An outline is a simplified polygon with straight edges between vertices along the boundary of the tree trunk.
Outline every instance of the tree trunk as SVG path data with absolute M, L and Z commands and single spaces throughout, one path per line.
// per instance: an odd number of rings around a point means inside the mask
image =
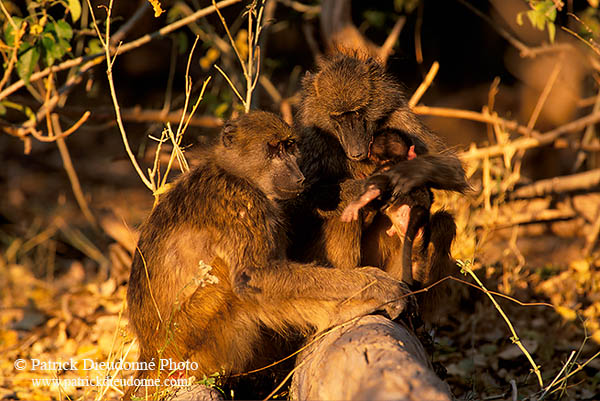
M 416 336 L 403 325 L 395 323 L 381 316 L 365 316 L 353 322 L 337 327 L 312 344 L 298 356 L 297 369 L 294 374 L 290 391 L 291 399 L 298 400 L 406 400 L 449 401 L 454 399 L 447 384 L 437 377 L 433 370 L 428 357 Z

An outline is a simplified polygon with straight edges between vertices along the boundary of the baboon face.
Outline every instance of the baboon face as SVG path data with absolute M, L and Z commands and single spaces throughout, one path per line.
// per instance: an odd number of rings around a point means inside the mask
M 401 97 L 387 93 L 397 91 L 397 85 L 387 77 L 382 66 L 372 59 L 363 59 L 342 54 L 338 54 L 329 59 L 319 60 L 319 70 L 313 74 L 308 73 L 303 81 L 304 95 L 301 112 L 304 126 L 315 126 L 337 138 L 348 158 L 357 161 L 367 159 L 369 152 L 369 147 L 378 126 L 400 103 Z
M 240 117 L 225 126 L 221 134 L 221 140 L 224 150 L 222 157 L 227 163 L 226 169 L 248 180 L 262 191 L 268 198 L 281 200 L 294 198 L 303 191 L 305 179 L 297 163 L 299 152 L 296 143 L 297 138 L 293 130 L 282 120 L 274 114 L 256 111 Z

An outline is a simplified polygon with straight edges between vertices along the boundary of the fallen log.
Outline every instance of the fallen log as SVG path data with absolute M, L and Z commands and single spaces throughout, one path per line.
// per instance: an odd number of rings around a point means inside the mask
M 395 400 L 399 401 L 410 400 L 446 401 L 454 399 L 447 384 L 440 379 L 434 372 L 428 357 L 417 337 L 403 325 L 395 323 L 382 316 L 366 316 L 338 327 L 320 337 L 298 356 L 290 390 L 291 400 Z

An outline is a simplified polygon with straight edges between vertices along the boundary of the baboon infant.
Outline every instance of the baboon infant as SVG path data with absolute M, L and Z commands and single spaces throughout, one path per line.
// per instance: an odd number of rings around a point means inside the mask
M 414 280 L 412 272 L 412 251 L 414 239 L 420 231 L 423 236 L 423 228 L 429 223 L 430 209 L 433 199 L 433 195 L 430 189 L 424 186 L 414 188 L 407 193 L 396 193 L 390 183 L 390 179 L 386 172 L 393 165 L 403 160 L 411 160 L 417 157 L 414 149 L 414 145 L 409 142 L 409 138 L 401 131 L 393 128 L 387 128 L 375 134 L 369 149 L 368 158 L 376 164 L 377 168 L 365 184 L 364 193 L 357 199 L 348 204 L 342 213 L 341 221 L 348 222 L 358 219 L 360 209 L 371 203 L 376 203 L 376 207 L 383 212 L 390 218 L 392 225 L 386 232 L 388 236 L 399 235 L 403 238 L 401 266 L 395 268 L 402 271 L 402 280 L 410 286 L 414 286 Z
M 296 197 L 302 191 L 304 178 L 297 164 L 296 133 L 276 115 L 264 112 L 253 112 L 225 124 L 217 143 L 201 152 L 197 166 L 180 177 L 160 200 L 140 229 L 141 234 L 133 261 L 127 296 L 131 324 L 140 344 L 140 361 L 145 362 L 169 359 L 197 364 L 197 369 L 187 373 L 201 378 L 218 372 L 223 376 L 244 371 L 261 351 L 261 330 L 265 327 L 283 333 L 290 328 L 297 328 L 303 332 L 322 329 L 383 307 L 393 319 L 403 310 L 406 300 L 401 298 L 410 291 L 404 284 L 377 268 L 369 267 L 347 271 L 288 261 L 284 256 L 287 244 L 286 225 L 279 201 Z M 165 377 L 167 372 L 140 371 L 139 378 Z M 136 394 L 136 389 L 130 388 L 126 398 Z
M 382 178 L 395 194 L 410 194 L 416 188 L 429 188 L 462 192 L 469 188 L 460 159 L 432 132 L 428 129 L 410 109 L 400 82 L 385 71 L 385 66 L 367 55 L 343 49 L 318 59 L 316 71 L 307 73 L 302 82 L 302 97 L 298 117 L 302 132 L 300 144 L 301 154 L 299 165 L 306 177 L 306 190 L 290 207 L 293 235 L 290 257 L 303 261 L 315 260 L 338 268 L 349 269 L 357 265 L 374 265 L 386 270 L 394 277 L 401 278 L 402 242 L 398 235 L 385 235 L 391 223 L 385 213 L 360 213 L 359 219 L 347 223 L 339 220 L 346 206 L 364 194 L 364 178 L 369 186 Z M 422 246 L 415 245 L 414 276 L 426 286 L 457 270 L 449 250 L 457 229 L 450 213 L 439 211 L 430 216 L 429 230 L 424 229 Z M 405 157 L 382 172 L 372 175 L 380 166 L 368 154 L 377 133 L 389 128 L 399 130 L 409 139 Z M 433 301 L 418 302 L 420 310 L 428 309 L 425 304 L 434 305 L 433 291 L 428 291 L 424 297 Z M 414 145 L 413 151 L 418 157 L 409 157 L 410 145 Z

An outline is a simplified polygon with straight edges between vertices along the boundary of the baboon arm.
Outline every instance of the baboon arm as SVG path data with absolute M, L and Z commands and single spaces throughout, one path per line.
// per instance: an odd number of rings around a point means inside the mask
M 257 296 L 274 300 L 310 299 L 328 301 L 337 301 L 344 300 L 362 289 L 371 285 L 373 281 L 377 281 L 376 277 L 362 269 L 343 270 L 285 261 L 272 261 L 271 266 L 258 268 L 249 268 L 243 269 L 242 278 L 244 285 L 237 285 L 236 293 L 241 296 Z M 366 291 L 357 298 L 360 299 L 369 298 L 370 291 Z
M 425 186 L 437 189 L 448 190 L 459 192 L 464 192 L 469 188 L 469 184 L 467 183 L 464 170 L 458 158 L 453 155 L 426 154 L 411 160 L 402 161 L 393 166 L 388 170 L 378 174 L 384 174 L 389 176 L 390 180 L 390 185 L 393 189 L 394 194 L 407 193 L 416 187 Z

